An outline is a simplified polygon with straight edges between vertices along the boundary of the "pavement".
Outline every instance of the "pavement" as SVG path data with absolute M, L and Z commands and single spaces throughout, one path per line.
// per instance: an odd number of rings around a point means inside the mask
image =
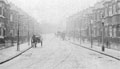
M 101 46 L 103 45 L 98 46 L 97 43 L 94 43 L 92 46 L 92 48 L 91 47 L 91 43 L 86 41 L 85 42 L 81 42 L 80 44 L 80 40 L 70 40 L 70 42 L 72 42 L 85 47 L 89 48 L 89 49 L 93 49 L 94 50 L 107 55 L 117 59 L 120 60 L 120 51 L 112 49 L 105 48 L 105 51 L 103 53 Z
M 21 44 L 20 47 L 20 51 L 17 51 L 17 46 L 15 45 L 16 46 L 11 46 L 11 47 L 0 50 L 0 63 L 12 58 L 13 57 L 19 54 L 29 48 L 30 48 L 30 44 L 29 46 L 28 43 L 23 43 L 25 44 Z
M 71 43 L 67 41 L 64 41 L 52 35 L 46 35 L 46 38 L 44 38 L 44 43 L 42 48 L 39 43 L 37 46 L 38 46 L 37 48 L 33 48 L 27 51 L 21 55 L 14 59 L 4 64 L 0 65 L 0 69 L 119 69 L 120 62 L 117 60 L 112 58 L 98 53 L 81 47 L 77 46 L 76 45 Z

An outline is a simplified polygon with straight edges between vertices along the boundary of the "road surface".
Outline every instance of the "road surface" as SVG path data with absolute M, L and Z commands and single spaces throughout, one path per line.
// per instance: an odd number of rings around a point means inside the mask
M 4 64 L 0 65 L 0 69 L 120 69 L 120 61 L 114 59 L 100 54 L 86 49 L 80 47 L 72 44 L 66 41 L 63 41 L 59 39 L 52 35 L 53 36 L 48 35 L 50 36 L 46 36 L 46 38 L 44 38 L 44 44 L 42 48 L 41 49 L 40 44 L 38 44 L 38 48 L 33 48 L 30 50 L 26 52 L 20 56 Z

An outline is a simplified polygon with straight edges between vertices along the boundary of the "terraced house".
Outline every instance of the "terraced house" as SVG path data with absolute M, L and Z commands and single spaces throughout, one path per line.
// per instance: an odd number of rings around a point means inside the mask
M 20 43 L 28 41 L 33 34 L 34 33 L 38 34 L 38 30 L 37 32 L 36 29 L 39 30 L 38 28 L 40 27 L 36 24 L 38 23 L 34 18 L 29 15 L 24 11 L 20 8 L 18 7 L 14 4 L 9 2 L 10 1 L 4 0 L 0 0 L 0 47 L 3 46 L 5 46 L 5 44 L 9 43 L 9 44 L 14 42 L 18 42 Z
M 8 16 L 9 12 L 8 11 L 9 7 L 8 2 L 5 0 L 0 0 L 0 43 L 4 43 L 4 39 L 6 30 L 6 24 L 8 23 L 8 19 L 9 15 Z
M 83 38 L 83 37 L 89 41 L 91 41 L 92 38 L 93 43 L 94 43 L 98 42 L 96 43 L 101 44 L 102 40 L 102 33 L 104 33 L 104 44 L 106 44 L 106 42 L 109 42 L 110 45 L 106 47 L 118 50 L 120 50 L 120 0 L 105 0 L 101 1 L 97 3 L 92 7 L 86 9 L 82 11 L 77 13 L 77 16 L 76 14 L 72 16 L 72 18 L 70 17 L 67 19 L 71 19 L 72 19 L 72 23 L 72 24 L 71 23 L 71 21 L 69 20 L 68 21 L 67 26 L 71 27 L 70 26 L 70 25 L 76 24 L 76 22 L 75 24 L 76 20 L 79 26 L 75 26 L 78 27 L 80 28 L 80 24 L 82 28 L 81 32 L 82 31 L 81 35 L 82 34 L 81 38 Z M 104 27 L 103 28 L 102 23 L 104 23 Z M 101 30 L 104 28 L 104 31 Z M 77 18 L 75 19 L 73 19 L 75 17 Z M 80 33 L 80 30 L 79 29 L 79 33 Z M 73 27 L 72 29 L 74 29 Z M 70 30 L 69 32 L 71 32 Z M 69 22 L 70 21 L 70 24 Z M 67 28 L 68 30 L 68 27 Z

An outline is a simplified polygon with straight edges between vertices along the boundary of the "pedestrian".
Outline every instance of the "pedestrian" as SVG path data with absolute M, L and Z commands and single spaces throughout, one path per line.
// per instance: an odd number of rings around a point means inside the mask
M 110 44 L 108 40 L 107 39 L 106 46 L 108 49 L 110 45 Z

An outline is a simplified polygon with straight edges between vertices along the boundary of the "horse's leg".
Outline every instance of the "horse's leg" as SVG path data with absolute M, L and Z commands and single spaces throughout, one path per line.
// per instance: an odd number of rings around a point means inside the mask
M 36 43 L 34 41 L 33 45 L 34 49 L 36 47 Z
M 34 43 L 32 41 L 32 46 L 34 49 Z
M 35 49 L 37 46 L 36 47 L 37 43 L 35 42 Z
M 43 44 L 41 40 L 41 46 L 42 48 L 42 44 Z

